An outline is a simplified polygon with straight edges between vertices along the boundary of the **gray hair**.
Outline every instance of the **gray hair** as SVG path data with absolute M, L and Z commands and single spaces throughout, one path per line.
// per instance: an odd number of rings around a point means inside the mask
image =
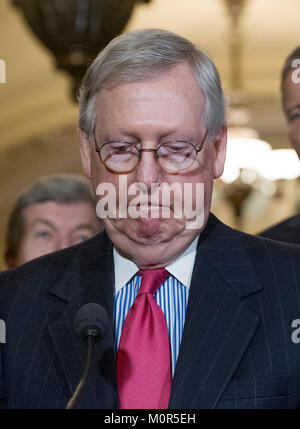
M 79 126 L 86 134 L 90 140 L 93 136 L 96 121 L 95 102 L 95 96 L 101 88 L 108 86 L 117 86 L 122 83 L 133 83 L 153 79 L 167 72 L 176 65 L 185 62 L 191 65 L 196 80 L 204 96 L 205 106 L 203 120 L 211 137 L 216 136 L 225 122 L 225 101 L 218 71 L 209 56 L 185 38 L 168 31 L 156 29 L 143 29 L 124 34 L 113 39 L 99 54 L 87 70 L 79 96 L 79 109 L 80 113 Z
M 79 175 L 62 173 L 45 176 L 41 178 L 33 185 L 25 189 L 17 199 L 9 218 L 6 236 L 6 254 L 13 257 L 17 256 L 24 231 L 24 218 L 23 214 L 25 209 L 31 205 L 51 201 L 64 204 L 78 202 L 87 202 L 96 208 L 96 202 L 89 182 L 83 177 Z
M 283 88 L 285 80 L 290 72 L 290 71 L 295 70 L 295 66 L 293 66 L 294 59 L 295 60 L 300 60 L 300 47 L 296 47 L 288 57 L 285 62 L 281 72 L 281 90 L 283 90 Z

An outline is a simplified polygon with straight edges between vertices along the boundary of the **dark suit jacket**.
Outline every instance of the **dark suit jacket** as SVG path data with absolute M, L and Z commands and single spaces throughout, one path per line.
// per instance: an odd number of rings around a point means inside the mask
M 207 226 L 200 236 L 192 279 L 184 330 L 169 403 L 169 408 L 300 408 L 300 344 L 292 342 L 292 321 L 300 318 L 300 252 L 299 247 L 249 235 L 230 229 L 211 215 Z M 89 381 L 78 401 L 78 408 L 118 408 L 115 378 L 115 354 L 113 336 L 113 302 L 114 286 L 112 244 L 104 232 L 77 246 L 37 259 L 14 270 L 0 274 L 0 318 L 6 321 L 7 341 L 2 347 L 2 374 L 1 391 L 2 405 L 11 408 L 64 408 L 80 378 L 87 348 L 74 333 L 73 322 L 76 311 L 83 303 L 100 302 L 109 312 L 110 326 L 102 342 L 96 345 Z
M 287 242 L 298 244 L 300 244 L 300 214 L 287 219 L 280 223 L 260 233 L 261 236 L 269 238 L 276 240 Z

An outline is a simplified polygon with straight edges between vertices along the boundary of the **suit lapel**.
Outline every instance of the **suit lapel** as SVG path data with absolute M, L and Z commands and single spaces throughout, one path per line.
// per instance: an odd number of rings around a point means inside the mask
M 87 353 L 87 347 L 79 337 L 75 334 L 73 325 L 76 312 L 83 305 L 90 302 L 95 302 L 100 304 L 107 310 L 110 323 L 104 338 L 94 346 L 88 383 L 81 392 L 77 404 L 77 408 L 115 408 L 117 404 L 117 396 L 115 385 L 114 356 L 115 356 L 113 336 L 113 288 L 114 282 L 113 269 L 112 246 L 106 238 L 106 248 L 104 252 L 97 246 L 86 249 L 81 254 L 82 259 L 78 259 L 78 266 L 68 270 L 54 287 L 50 293 L 61 302 L 57 315 L 48 326 L 48 332 L 55 356 L 54 361 L 67 386 L 67 396 L 70 398 L 82 376 Z
M 223 225 L 211 216 L 207 226 L 200 236 L 192 280 L 184 330 L 175 373 L 172 384 L 172 390 L 169 408 L 215 408 L 228 383 L 238 366 L 254 334 L 259 323 L 259 317 L 248 308 L 246 301 L 247 296 L 263 289 L 256 278 L 252 266 L 237 233 Z

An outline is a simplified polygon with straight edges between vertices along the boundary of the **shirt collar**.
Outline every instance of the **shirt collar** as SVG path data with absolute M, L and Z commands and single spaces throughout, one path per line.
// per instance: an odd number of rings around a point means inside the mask
M 179 258 L 176 259 L 173 263 L 166 267 L 170 274 L 182 283 L 185 287 L 189 288 L 190 286 L 195 259 L 198 239 L 199 237 L 198 235 L 190 245 Z M 113 250 L 114 263 L 115 279 L 115 294 L 117 294 L 122 287 L 126 285 L 131 278 L 136 274 L 139 269 L 134 262 L 122 256 L 114 247 Z

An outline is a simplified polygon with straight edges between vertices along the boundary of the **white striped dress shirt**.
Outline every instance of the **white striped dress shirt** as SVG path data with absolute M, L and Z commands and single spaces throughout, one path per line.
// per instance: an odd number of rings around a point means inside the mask
M 182 336 L 184 325 L 192 273 L 195 259 L 198 236 L 181 256 L 172 264 L 166 267 L 167 270 L 171 275 L 157 291 L 154 296 L 157 303 L 161 308 L 165 316 L 168 329 L 170 344 L 172 367 L 172 373 L 174 374 Z M 138 267 L 131 261 L 121 256 L 114 248 L 115 286 L 115 301 L 114 308 L 116 349 L 118 347 L 125 318 L 130 308 L 134 301 L 140 286 L 141 280 L 141 276 L 137 276 Z

